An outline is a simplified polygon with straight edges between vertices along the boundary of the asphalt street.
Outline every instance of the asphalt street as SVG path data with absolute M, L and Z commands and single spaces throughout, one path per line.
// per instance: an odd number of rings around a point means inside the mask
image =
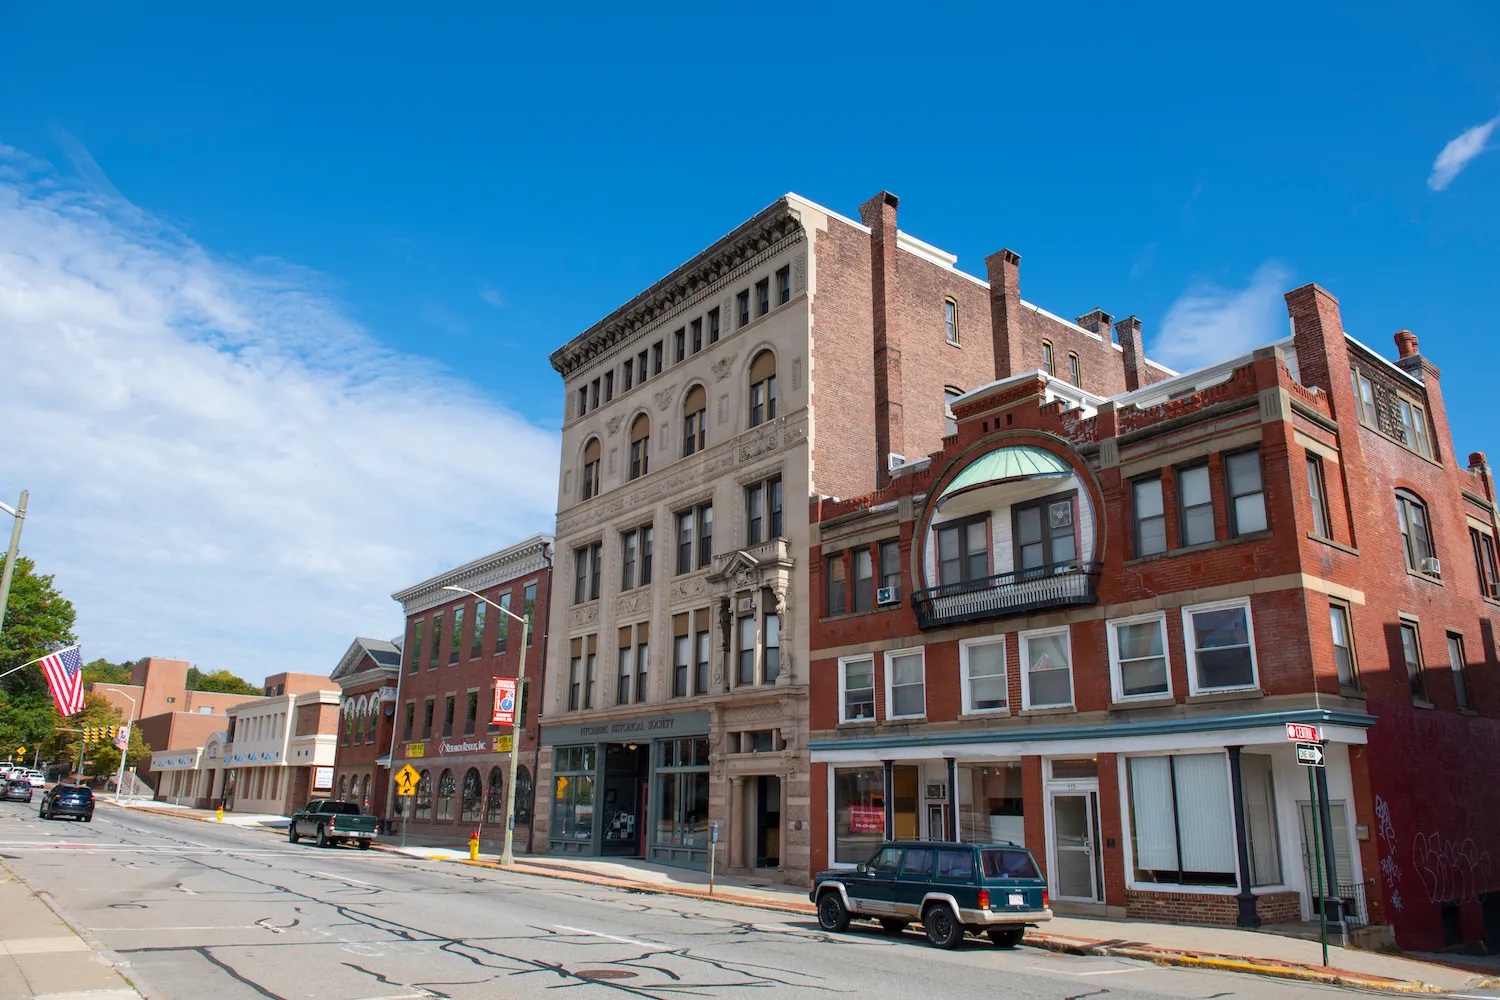
M 541 997 L 561 988 L 578 997 L 747 997 L 801 1000 L 839 996 L 1072 1000 L 1154 998 L 1299 998 L 1349 994 L 1336 988 L 1103 958 L 1063 956 L 1028 947 L 1007 951 L 975 939 L 948 953 L 931 948 L 917 930 L 892 939 L 873 927 L 829 936 L 809 917 L 612 889 L 383 853 L 290 844 L 265 832 L 99 807 L 92 824 L 39 820 L 35 806 L 0 802 L 0 857 L 128 966 L 126 974 L 163 1000 L 394 1000 Z

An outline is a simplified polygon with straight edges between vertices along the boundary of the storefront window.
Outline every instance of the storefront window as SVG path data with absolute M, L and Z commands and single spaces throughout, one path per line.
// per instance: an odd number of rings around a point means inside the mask
M 707 848 L 709 827 L 708 807 L 709 793 L 709 742 L 707 738 L 659 741 L 657 745 L 657 768 L 654 788 L 656 827 L 654 843 L 658 845 Z
M 430 770 L 421 770 L 415 794 L 414 813 L 414 818 L 419 821 L 431 819 L 432 803 L 432 780 Z
M 497 824 L 504 820 L 503 812 L 504 804 L 502 770 L 496 766 L 490 769 L 488 784 L 488 791 L 485 802 L 485 809 L 484 822 L 490 824 Z
M 554 806 L 552 838 L 591 841 L 593 832 L 596 757 L 595 746 L 558 747 L 555 752 Z
M 1228 763 L 1224 754 L 1190 754 L 1186 755 L 1130 758 L 1128 765 L 1135 880 L 1142 882 L 1190 885 L 1233 886 L 1237 883 L 1236 850 Z
M 439 778 L 436 811 L 436 820 L 441 821 L 452 821 L 454 814 L 454 800 L 457 789 L 457 782 L 451 769 L 444 769 Z
M 838 863 L 857 864 L 868 860 L 876 848 L 884 839 L 884 769 L 878 768 L 835 769 L 834 824 L 834 861 Z
M 530 823 L 532 818 L 533 783 L 529 769 L 522 764 L 518 770 L 515 786 L 515 818 L 517 823 Z
M 461 820 L 466 823 L 474 823 L 480 820 L 483 789 L 478 769 L 470 768 L 466 772 L 463 780 L 461 806 Z
M 1017 762 L 959 767 L 961 837 L 965 842 L 1025 845 L 1021 764 Z

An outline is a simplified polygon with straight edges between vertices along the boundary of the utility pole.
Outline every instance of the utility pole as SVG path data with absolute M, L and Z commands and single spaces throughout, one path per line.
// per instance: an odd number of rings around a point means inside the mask
M 29 498 L 29 492 L 23 489 L 16 509 L 0 502 L 0 509 L 12 515 L 14 520 L 9 545 L 0 577 L 0 632 L 3 632 L 5 615 L 8 602 L 8 597 L 18 550 L 21 533 Z

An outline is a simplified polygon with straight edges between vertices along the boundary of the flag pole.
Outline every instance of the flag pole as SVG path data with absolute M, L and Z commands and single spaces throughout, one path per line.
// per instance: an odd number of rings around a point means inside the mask
M 3 632 L 4 623 L 10 587 L 29 496 L 29 492 L 23 490 L 20 496 L 18 507 L 14 509 L 0 502 L 0 508 L 14 517 L 14 523 L 2 571 L 0 571 L 0 632 Z
M 43 655 L 0 674 L 0 678 L 5 677 L 50 656 L 57 655 L 73 650 L 81 648 L 81 644 L 75 644 L 73 645 L 49 652 Z

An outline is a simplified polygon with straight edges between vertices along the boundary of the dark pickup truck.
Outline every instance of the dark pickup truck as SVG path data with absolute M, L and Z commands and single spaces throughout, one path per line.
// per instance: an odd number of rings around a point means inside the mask
M 319 847 L 328 847 L 344 842 L 355 842 L 361 850 L 368 849 L 376 836 L 377 817 L 363 815 L 358 804 L 325 799 L 312 800 L 292 817 L 288 830 L 288 842 L 295 844 L 304 836 L 315 838 Z

